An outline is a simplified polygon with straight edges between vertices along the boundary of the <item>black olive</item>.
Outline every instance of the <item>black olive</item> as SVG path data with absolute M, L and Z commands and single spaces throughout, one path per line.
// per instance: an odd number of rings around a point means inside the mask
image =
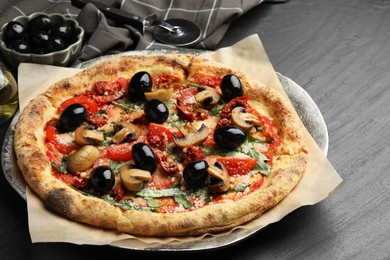
M 61 37 L 55 36 L 50 38 L 49 49 L 49 51 L 58 51 L 63 49 L 67 46 L 63 39 Z
M 52 26 L 52 21 L 50 17 L 46 15 L 42 14 L 36 16 L 35 17 L 28 21 L 28 25 L 29 31 L 38 30 L 43 30 L 48 31 Z
M 198 160 L 191 162 L 184 168 L 183 172 L 183 176 L 184 180 L 189 187 L 194 188 L 200 188 L 206 185 L 207 180 L 209 175 L 207 170 L 208 168 L 208 163 L 204 160 Z
M 236 75 L 232 74 L 227 74 L 222 78 L 221 85 L 221 89 L 223 96 L 226 101 L 229 101 L 239 96 L 243 96 L 243 90 L 242 85 L 240 80 Z
M 49 46 L 50 41 L 50 37 L 49 33 L 43 30 L 36 30 L 38 31 L 33 31 L 29 33 L 31 44 L 32 45 L 35 47 L 41 47 L 45 48 L 48 46 Z
M 85 120 L 87 115 L 87 111 L 85 107 L 83 105 L 76 103 L 69 105 L 61 114 L 60 117 L 60 130 L 66 132 L 73 131 L 82 124 Z
M 16 21 L 10 21 L 6 26 L 4 30 L 4 36 L 6 40 L 7 38 L 7 42 L 10 42 L 14 40 L 23 38 L 23 37 L 25 34 L 26 30 L 24 26 L 20 23 Z
M 149 73 L 144 71 L 141 71 L 134 74 L 129 83 L 128 90 L 128 98 L 131 100 L 145 100 L 145 96 L 144 93 L 146 92 L 150 92 L 152 88 L 152 79 Z
M 165 104 L 161 101 L 157 99 L 152 99 L 145 104 L 145 108 L 144 109 L 145 115 L 149 121 L 160 124 L 165 122 L 167 119 L 169 115 L 169 111 Z
M 26 41 L 22 39 L 18 39 L 16 40 L 11 42 L 9 46 L 9 47 L 17 52 L 22 53 L 29 53 L 31 49 L 29 43 Z
M 157 160 L 153 151 L 148 145 L 142 142 L 141 142 L 134 144 L 132 147 L 132 158 L 134 162 L 136 168 L 148 171 L 152 173 L 156 170 L 157 166 Z
M 65 41 L 69 43 L 71 43 L 73 39 L 74 33 L 75 24 L 72 22 L 68 20 L 64 20 L 64 21 L 58 24 L 57 24 L 52 28 L 51 33 L 53 36 L 57 36 L 62 38 Z
M 234 126 L 224 126 L 216 129 L 213 136 L 216 144 L 221 147 L 229 149 L 234 149 L 242 144 L 246 139 L 246 134 L 241 128 Z
M 115 182 L 115 178 L 114 174 L 111 169 L 107 166 L 98 166 L 92 171 L 91 176 L 91 180 L 93 185 L 96 190 L 105 193 L 109 192 L 113 187 Z

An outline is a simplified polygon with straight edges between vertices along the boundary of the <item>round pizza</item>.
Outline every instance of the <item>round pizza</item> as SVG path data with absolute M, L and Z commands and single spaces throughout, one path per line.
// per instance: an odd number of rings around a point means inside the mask
M 222 64 L 197 56 L 182 54 L 115 56 L 85 69 L 73 76 L 57 82 L 30 102 L 21 113 L 15 129 L 14 146 L 18 165 L 28 185 L 44 202 L 47 208 L 71 220 L 102 228 L 135 235 L 150 236 L 184 236 L 224 232 L 255 219 L 276 205 L 288 195 L 298 183 L 305 171 L 308 158 L 308 150 L 303 138 L 301 126 L 295 112 L 286 99 L 274 90 Z

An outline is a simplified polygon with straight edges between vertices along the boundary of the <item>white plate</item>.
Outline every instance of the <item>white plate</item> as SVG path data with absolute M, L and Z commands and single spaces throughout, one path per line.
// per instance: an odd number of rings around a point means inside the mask
M 328 149 L 328 133 L 326 125 L 320 111 L 315 103 L 307 92 L 292 80 L 278 73 L 277 74 L 280 81 L 304 125 L 317 143 L 326 156 Z M 152 247 L 148 244 L 143 243 L 137 240 L 131 246 L 118 244 L 117 247 L 136 250 L 157 251 L 195 251 L 213 249 L 228 246 L 241 241 L 247 238 L 261 229 L 258 228 L 249 230 L 239 229 L 234 232 L 215 237 L 208 236 L 201 240 L 187 243 L 180 242 L 175 242 L 155 247 Z M 23 199 L 26 199 L 25 188 L 25 182 L 19 169 L 16 164 L 16 160 L 13 145 L 15 127 L 19 117 L 19 110 L 11 122 L 6 134 L 1 153 L 2 166 L 5 177 L 10 184 Z M 80 64 L 78 68 L 85 68 L 111 56 L 105 57 Z M 139 53 L 150 53 L 150 51 L 139 51 L 130 53 Z M 192 50 L 192 54 L 199 54 L 199 52 Z M 161 55 L 161 50 L 158 51 Z

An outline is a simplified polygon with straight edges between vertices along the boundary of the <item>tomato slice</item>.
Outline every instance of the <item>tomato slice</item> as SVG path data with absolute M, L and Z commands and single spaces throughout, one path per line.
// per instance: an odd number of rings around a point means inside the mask
M 111 159 L 112 160 L 120 162 L 128 161 L 132 159 L 132 144 L 134 143 L 122 143 L 124 144 L 115 145 L 111 145 L 106 148 L 105 147 L 107 157 Z
M 73 143 L 68 144 L 64 143 L 61 143 L 58 139 L 57 131 L 55 127 L 49 124 L 50 125 L 47 125 L 45 130 L 46 138 L 47 142 L 52 143 L 57 150 L 61 153 L 64 154 L 68 154 L 72 151 L 78 149 L 79 147 L 77 144 Z
M 94 99 L 91 98 L 87 96 L 77 96 L 68 99 L 61 103 L 57 110 L 58 113 L 60 114 L 69 106 L 75 103 L 78 103 L 84 106 L 89 113 L 94 113 L 98 111 L 98 106 Z
M 221 157 L 216 160 L 223 164 L 227 171 L 228 171 L 229 175 L 234 175 L 236 174 L 243 175 L 251 171 L 255 166 L 257 162 L 257 159 L 248 157 L 248 158 L 228 157 Z
M 153 123 L 149 123 L 148 128 L 148 137 L 155 136 L 160 137 L 158 138 L 163 139 L 167 138 L 168 142 L 172 142 L 173 140 L 172 136 L 173 134 L 168 127 L 165 126 L 160 124 Z

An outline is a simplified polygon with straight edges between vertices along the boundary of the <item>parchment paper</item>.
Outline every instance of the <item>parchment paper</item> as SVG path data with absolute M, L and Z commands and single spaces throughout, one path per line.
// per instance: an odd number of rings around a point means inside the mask
M 33 243 L 40 242 L 67 242 L 77 244 L 108 245 L 120 245 L 124 247 L 132 248 L 132 244 L 139 241 L 152 245 L 163 245 L 175 241 L 185 242 L 199 240 L 206 236 L 190 237 L 184 237 L 152 238 L 133 236 L 116 232 L 104 230 L 71 221 L 46 210 L 41 200 L 27 187 L 26 192 L 30 235 Z M 234 229 L 246 229 L 261 228 L 278 221 L 292 211 L 304 205 L 312 205 L 321 201 L 336 191 L 343 181 L 311 136 L 308 131 L 304 131 L 305 137 L 308 143 L 310 156 L 307 169 L 303 177 L 294 190 L 282 201 L 276 206 L 265 213 L 257 219 Z M 203 54 L 208 58 L 226 64 L 275 89 L 288 98 L 278 78 L 258 36 L 252 35 L 230 47 L 220 49 L 214 52 Z M 45 65 L 27 64 L 22 63 L 19 67 L 18 74 L 20 106 L 20 112 L 29 100 L 33 99 L 37 94 L 42 92 L 49 86 L 60 79 L 76 74 L 80 69 L 57 67 Z M 223 234 L 212 236 L 219 236 Z

